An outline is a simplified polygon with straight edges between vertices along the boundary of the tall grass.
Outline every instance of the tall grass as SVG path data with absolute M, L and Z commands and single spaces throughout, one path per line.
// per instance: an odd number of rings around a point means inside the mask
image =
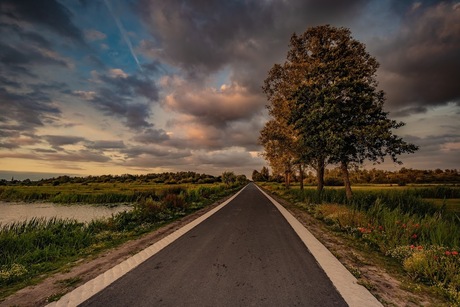
M 430 215 L 421 216 L 417 214 L 404 213 L 400 208 L 391 209 L 380 203 L 376 203 L 367 211 L 358 210 L 350 206 L 331 204 L 312 205 L 310 209 L 316 217 L 323 220 L 336 230 L 344 232 L 362 241 L 389 256 L 397 259 L 410 277 L 440 289 L 454 304 L 460 304 L 460 233 L 458 229 L 459 225 L 451 220 L 444 218 L 440 212 Z
M 93 239 L 92 234 L 88 229 L 87 225 L 78 222 L 74 220 L 66 220 L 54 218 L 47 220 L 43 218 L 34 218 L 28 221 L 14 223 L 0 226 L 0 285 L 6 285 L 23 280 L 29 277 L 36 276 L 45 271 L 56 269 L 56 267 L 63 258 L 70 258 L 79 254 L 82 249 L 90 245 Z
M 296 201 L 316 204 L 325 203 L 334 203 L 350 205 L 357 209 L 366 211 L 371 210 L 375 203 L 381 204 L 390 209 L 394 209 L 398 208 L 403 213 L 424 215 L 429 214 L 433 214 L 438 211 L 437 207 L 431 202 L 422 198 L 422 196 L 418 194 L 418 190 L 384 190 L 380 191 L 372 190 L 368 191 L 364 190 L 359 190 L 355 191 L 351 200 L 346 199 L 345 189 L 324 189 L 321 194 L 318 191 L 310 189 L 301 190 L 297 189 L 293 189 L 286 192 Z

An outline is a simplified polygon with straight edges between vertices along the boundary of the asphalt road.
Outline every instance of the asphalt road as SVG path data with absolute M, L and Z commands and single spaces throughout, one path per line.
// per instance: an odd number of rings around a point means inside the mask
M 308 250 L 278 210 L 253 184 L 249 184 L 234 200 L 206 220 L 100 292 L 81 304 L 80 306 L 324 306 L 347 306 L 330 281 Z

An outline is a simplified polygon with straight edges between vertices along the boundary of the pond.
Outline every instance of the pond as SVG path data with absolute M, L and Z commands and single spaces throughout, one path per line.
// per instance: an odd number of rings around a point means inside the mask
M 101 205 L 63 205 L 51 203 L 24 203 L 4 202 L 0 202 L 0 224 L 8 224 L 14 222 L 28 220 L 34 217 L 41 218 L 50 218 L 55 217 L 67 219 L 75 219 L 81 222 L 88 222 L 94 219 L 108 217 L 119 212 L 131 210 L 132 207 L 125 205 L 119 205 L 112 207 Z

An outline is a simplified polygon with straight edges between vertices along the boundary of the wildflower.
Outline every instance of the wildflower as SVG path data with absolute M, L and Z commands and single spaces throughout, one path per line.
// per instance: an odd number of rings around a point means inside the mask
M 414 234 L 410 237 L 413 239 L 417 239 L 418 235 L 417 237 L 417 234 Z
M 414 245 L 410 245 L 410 248 L 413 249 L 416 247 Z
M 419 250 L 423 250 L 423 247 L 421 246 L 417 246 L 418 251 Z
M 445 254 L 446 256 L 450 256 L 451 254 L 451 252 L 450 251 L 446 251 Z
M 405 229 L 406 228 L 406 224 L 402 224 L 402 228 Z
M 458 251 L 452 251 L 451 254 L 455 256 L 457 256 L 459 254 Z
M 439 257 L 438 256 L 434 256 L 434 259 L 437 260 L 438 260 Z
M 420 226 L 418 223 L 414 225 L 415 228 L 419 228 Z
M 383 231 L 383 226 L 379 226 L 378 229 L 381 231 Z

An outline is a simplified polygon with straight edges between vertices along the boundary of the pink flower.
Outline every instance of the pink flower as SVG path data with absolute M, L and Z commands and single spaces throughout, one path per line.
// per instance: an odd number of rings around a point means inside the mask
M 416 247 L 414 245 L 410 245 L 410 248 L 413 249 Z
M 458 251 L 452 251 L 451 254 L 455 256 L 457 256 L 459 254 Z
M 411 237 L 412 239 L 416 239 L 418 237 L 417 234 L 413 234 Z
M 447 256 L 451 255 L 451 252 L 450 251 L 446 251 L 445 254 Z
M 423 250 L 423 247 L 421 246 L 417 246 L 418 251 L 419 250 Z

